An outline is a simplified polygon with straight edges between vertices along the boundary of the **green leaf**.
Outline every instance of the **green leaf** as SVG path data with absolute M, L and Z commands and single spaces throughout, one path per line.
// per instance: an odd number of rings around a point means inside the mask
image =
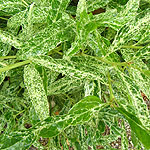
M 132 40 L 136 40 L 138 42 L 135 44 L 145 44 L 145 42 L 149 42 L 150 41 L 149 32 L 150 27 L 149 23 L 150 21 L 149 14 L 147 14 L 147 15 L 140 19 L 131 21 L 132 22 L 129 22 L 119 30 L 109 50 L 109 54 L 108 52 L 107 56 L 121 48 L 121 46 L 126 45 L 126 43 L 127 43 Z M 147 30 L 147 32 L 144 31 Z
M 87 0 L 86 4 L 87 2 L 87 8 L 88 12 L 90 12 L 96 10 L 100 8 L 104 8 L 104 6 L 105 6 L 111 1 L 113 0 L 97 0 L 95 1 L 91 0 Z
M 68 41 L 68 40 L 72 39 L 72 38 L 74 34 L 73 28 L 74 24 L 74 22 L 69 19 L 66 18 L 66 20 L 63 20 L 61 19 L 55 23 L 54 23 L 50 26 L 37 33 L 36 35 L 32 37 L 26 42 L 22 45 L 22 49 L 18 51 L 17 55 L 18 57 L 18 59 L 25 59 L 29 57 L 30 56 L 45 54 L 52 50 L 53 49 L 58 45 L 64 41 Z
M 150 142 L 150 131 L 145 128 L 137 117 L 128 112 L 122 107 L 116 107 L 116 108 L 120 113 L 124 115 L 124 116 L 128 121 L 133 132 L 135 133 L 138 138 L 142 143 L 145 147 L 145 148 L 149 149 L 150 147 L 149 140 Z
M 136 14 L 137 16 L 137 11 L 139 7 L 139 1 L 141 0 L 129 0 L 126 5 L 125 4 L 119 13 L 118 14 L 116 9 L 109 9 L 105 11 L 107 12 L 96 15 L 94 15 L 95 21 L 101 26 L 107 26 L 112 28 L 117 31 L 123 26 L 127 23 L 131 21 L 135 20 Z
M 20 48 L 21 44 L 22 43 L 18 40 L 16 40 L 18 39 L 9 33 L 5 31 L 1 31 L 0 29 L 0 39 L 3 43 L 8 44 L 15 47 L 16 48 Z
M 3 16 L 13 15 L 25 9 L 26 6 L 25 5 L 22 1 L 18 0 L 7 0 L 5 1 L 1 0 L 0 3 L 0 16 L 3 15 L 1 16 L 5 15 Z
M 136 111 L 136 114 L 138 118 L 142 121 L 142 123 L 146 124 L 146 126 L 149 126 L 150 120 L 148 116 L 149 116 L 149 112 L 145 102 L 144 101 L 141 95 L 140 91 L 141 89 L 139 84 L 135 82 L 138 82 L 138 79 L 137 81 L 133 78 L 131 77 L 133 76 L 128 76 L 123 73 L 119 72 L 121 73 L 117 72 L 120 74 L 118 74 L 123 84 L 126 88 L 124 90 L 128 95 L 128 99 L 131 100 L 132 106 Z M 143 86 L 146 88 L 146 87 L 144 84 Z M 148 86 L 147 86 L 148 88 L 150 87 Z
M 135 60 L 136 59 L 143 59 L 148 60 L 150 57 L 150 47 L 148 46 L 147 46 L 143 48 L 138 50 L 134 55 L 131 61 Z
M 63 13 L 66 9 L 70 1 L 71 0 L 54 0 L 56 1 L 50 0 L 50 4 L 49 4 L 51 7 L 49 11 L 48 20 L 51 22 L 55 22 L 61 18 L 62 18 Z
M 96 60 L 96 59 L 90 57 L 86 57 L 80 56 L 82 57 L 73 57 L 69 60 L 61 59 L 53 59 L 52 57 L 44 56 L 37 56 L 29 58 L 31 61 L 37 64 L 45 67 L 57 72 L 59 72 L 66 75 L 67 76 L 72 77 L 76 79 L 84 79 L 84 78 L 92 80 L 101 80 L 99 81 L 107 85 L 106 73 L 108 69 L 108 67 L 103 67 L 101 66 L 101 62 Z
M 11 50 L 11 46 L 9 44 L 5 44 L 0 41 L 0 56 L 6 56 L 9 52 Z
M 71 78 L 67 76 L 65 77 L 64 77 L 52 83 L 48 86 L 48 95 L 52 95 L 65 93 L 70 91 L 74 89 L 76 89 L 80 87 L 84 84 L 84 80 Z
M 71 56 L 77 53 L 80 49 L 83 50 L 84 50 L 85 45 L 86 47 L 87 38 L 90 32 L 94 31 L 97 27 L 96 23 L 93 21 L 91 21 L 92 16 L 90 13 L 89 15 L 87 14 L 86 1 L 84 0 L 80 0 L 78 4 L 77 11 L 77 16 L 76 31 L 76 35 L 77 33 L 75 41 L 73 42 L 71 48 L 67 51 L 66 55 L 69 56 Z
M 107 52 L 110 45 L 110 41 L 99 34 L 97 30 L 95 32 L 90 34 L 88 38 L 88 44 L 95 52 L 96 56 L 101 56 L 99 57 L 105 56 Z
M 26 133 L 16 132 L 15 134 L 15 132 L 8 135 L 6 135 L 2 136 L 1 134 L 0 141 L 0 146 L 2 150 L 9 150 L 18 149 L 27 150 L 29 147 L 30 149 L 30 147 L 35 140 L 35 137 L 33 133 Z
M 61 132 L 66 128 L 70 126 L 73 126 L 79 124 L 83 124 L 89 120 L 92 116 L 93 115 L 100 109 L 104 108 L 106 104 L 101 104 L 100 99 L 96 97 L 92 96 L 88 96 L 90 97 L 85 97 L 84 99 L 80 101 L 72 107 L 72 108 L 67 115 L 59 116 L 54 117 L 56 118 L 52 118 L 52 117 L 46 120 L 45 119 L 45 123 L 42 123 L 42 128 L 39 135 L 43 137 L 51 137 L 55 136 Z
M 32 104 L 34 107 L 35 111 L 39 117 L 40 120 L 43 120 L 49 116 L 49 107 L 47 98 L 43 83 L 42 78 L 40 76 L 39 72 L 35 69 L 34 65 L 29 65 L 25 67 L 24 72 L 24 81 L 30 97 L 32 102 Z

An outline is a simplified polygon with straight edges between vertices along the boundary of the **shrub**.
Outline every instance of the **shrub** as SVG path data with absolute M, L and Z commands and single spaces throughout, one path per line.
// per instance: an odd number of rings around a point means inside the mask
M 136 149 L 150 149 L 150 114 L 149 109 L 150 85 L 150 6 L 149 0 L 125 0 L 121 1 L 117 0 L 81 0 L 77 1 L 63 0 L 1 0 L 0 3 L 0 101 L 0 124 L 0 149 L 31 149 L 35 148 L 42 149 L 75 149 L 79 150 L 94 149 L 112 149 L 112 143 L 121 137 L 121 149 L 128 149 L 131 145 Z M 126 132 L 126 126 L 130 127 L 129 133 Z M 131 136 L 131 142 L 128 136 Z

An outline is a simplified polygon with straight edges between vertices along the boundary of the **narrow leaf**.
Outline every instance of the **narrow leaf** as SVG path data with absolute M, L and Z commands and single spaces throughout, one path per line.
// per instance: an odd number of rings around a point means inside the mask
M 96 60 L 96 59 L 89 57 L 72 57 L 70 61 L 66 59 L 53 59 L 52 57 L 44 56 L 36 56 L 29 59 L 33 60 L 31 61 L 37 64 L 45 67 L 57 72 L 59 72 L 66 75 L 67 76 L 73 77 L 80 80 L 85 78 L 87 79 L 100 80 L 102 83 L 107 84 L 106 75 L 106 71 L 108 68 L 107 66 L 105 67 L 100 66 L 101 62 Z
M 33 65 L 29 65 L 25 67 L 24 72 L 24 81 L 28 91 L 30 97 L 35 110 L 41 121 L 42 120 L 43 120 L 49 116 L 49 107 L 47 98 L 46 93 L 44 89 L 42 78 L 41 78 L 39 73 L 35 68 Z
M 150 147 L 149 140 L 150 142 L 150 131 L 145 128 L 137 117 L 133 115 L 129 112 L 128 112 L 122 107 L 116 107 L 116 108 L 120 113 L 124 115 L 124 116 L 128 121 L 132 130 L 136 135 L 138 138 L 142 143 L 145 147 L 145 148 L 149 149 Z

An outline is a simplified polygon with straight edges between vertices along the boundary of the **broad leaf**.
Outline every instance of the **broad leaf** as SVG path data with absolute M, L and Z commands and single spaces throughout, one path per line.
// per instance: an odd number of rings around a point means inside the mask
M 76 89 L 80 87 L 84 84 L 84 80 L 81 80 L 80 78 L 80 80 L 72 78 L 66 77 L 64 77 L 52 83 L 48 86 L 48 95 L 52 95 L 65 93 L 70 91 L 74 89 Z
M 76 39 L 72 44 L 71 48 L 67 51 L 67 55 L 70 56 L 71 56 L 77 53 L 80 49 L 83 50 L 84 50 L 86 45 L 87 39 L 88 36 L 90 32 L 94 31 L 97 27 L 96 23 L 93 21 L 91 21 L 92 16 L 91 14 L 89 15 L 87 14 L 86 1 L 87 0 L 80 0 L 78 4 L 77 11 L 77 15 L 76 32 Z
M 9 0 L 3 1 L 5 0 L 0 0 L 0 16 L 1 16 L 5 15 L 3 16 L 13 15 L 25 9 L 26 5 L 22 2 L 24 1 L 18 0 Z

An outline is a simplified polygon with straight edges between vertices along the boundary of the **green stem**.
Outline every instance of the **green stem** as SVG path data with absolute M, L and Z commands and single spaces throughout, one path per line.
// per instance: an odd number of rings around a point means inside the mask
M 0 19 L 2 19 L 8 21 L 8 19 L 6 18 L 0 17 Z
M 108 71 L 108 79 L 109 85 L 110 97 L 110 102 L 112 103 L 114 99 L 113 90 L 112 91 L 111 80 L 110 73 Z
M 27 6 L 29 5 L 23 0 L 21 1 Z
M 100 57 L 92 56 L 89 57 L 93 57 L 105 63 L 109 64 L 113 66 L 128 66 L 130 65 L 126 62 L 112 62 L 107 60 Z M 90 55 L 83 54 L 83 53 L 80 55 L 84 56 L 88 56 Z
M 0 56 L 0 59 L 12 59 L 16 58 L 16 56 Z
M 136 46 L 130 45 L 132 46 L 123 46 L 120 48 L 127 48 L 138 49 L 145 48 L 142 46 Z
M 0 68 L 0 73 L 6 71 L 19 67 L 30 63 L 32 61 L 29 60 L 28 60 L 14 64 L 12 64 L 2 68 Z
M 7 65 L 1 62 L 0 61 L 0 65 L 4 66 L 8 66 Z

